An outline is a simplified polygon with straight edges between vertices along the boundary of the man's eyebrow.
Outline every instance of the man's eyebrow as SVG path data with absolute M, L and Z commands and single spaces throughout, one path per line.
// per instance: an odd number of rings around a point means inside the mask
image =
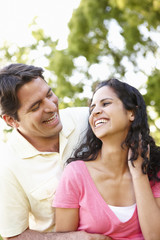
M 48 96 L 48 92 L 49 94 L 51 90 L 52 91 L 51 87 L 49 87 L 47 94 Z
M 37 100 L 37 101 L 32 104 L 32 105 L 28 107 L 28 111 L 32 109 L 35 105 L 39 104 L 42 100 Z M 52 91 L 51 87 L 50 86 L 47 92 L 46 97 L 50 92 L 51 91 Z
M 32 105 L 28 107 L 28 111 L 29 111 L 35 106 L 41 102 L 41 100 L 37 100 L 39 101 L 34 102 Z

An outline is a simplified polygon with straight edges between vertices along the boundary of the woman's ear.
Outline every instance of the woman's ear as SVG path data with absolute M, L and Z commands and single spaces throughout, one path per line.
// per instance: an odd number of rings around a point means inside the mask
M 132 111 L 130 111 L 129 114 L 129 119 L 132 123 L 134 121 L 135 117 L 135 113 Z
M 4 114 L 2 116 L 3 120 L 7 123 L 6 124 L 14 128 L 18 128 L 19 126 L 19 124 L 17 120 L 16 120 L 12 117 L 8 115 Z

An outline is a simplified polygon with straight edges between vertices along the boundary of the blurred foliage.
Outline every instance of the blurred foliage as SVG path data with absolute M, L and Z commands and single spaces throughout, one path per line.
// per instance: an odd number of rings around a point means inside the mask
M 100 61 L 100 56 L 110 56 L 114 62 L 115 71 L 117 71 L 117 67 L 124 76 L 125 71 L 125 67 L 122 63 L 122 61 L 125 56 L 137 67 L 136 57 L 140 50 L 144 57 L 148 50 L 156 54 L 158 46 L 149 36 L 144 36 L 140 29 L 141 25 L 149 32 L 159 31 L 160 17 L 160 1 L 147 0 L 145 3 L 137 0 L 89 0 L 81 0 L 79 8 L 75 10 L 69 23 L 70 33 L 68 39 L 69 45 L 68 49 L 73 56 L 77 57 L 81 55 L 85 56 L 90 64 Z M 119 36 L 123 39 L 124 45 L 123 49 L 114 46 L 109 37 L 109 31 L 112 30 L 114 33 L 114 29 L 109 29 L 113 20 L 116 22 L 119 27 Z
M 46 77 L 54 92 L 58 95 L 60 103 L 60 107 L 73 106 L 80 106 L 88 104 L 85 96 L 84 91 L 86 85 L 91 87 L 100 77 L 94 80 L 90 70 L 97 64 L 101 64 L 107 57 L 106 66 L 106 79 L 115 76 L 123 80 L 125 80 L 129 62 L 134 73 L 141 73 L 148 79 L 145 86 L 146 92 L 144 96 L 147 105 L 151 107 L 157 114 L 154 120 L 149 112 L 149 119 L 151 124 L 159 131 L 159 127 L 154 121 L 160 117 L 160 99 L 159 95 L 160 89 L 160 81 L 159 77 L 160 67 L 160 47 L 156 38 L 158 33 L 160 37 L 160 0 L 148 0 L 144 1 L 134 0 L 81 0 L 79 7 L 75 9 L 68 25 L 70 32 L 68 38 L 68 48 L 60 50 L 58 48 L 58 41 L 53 41 L 51 37 L 45 35 L 44 30 L 39 27 L 36 22 L 36 17 L 30 25 L 33 38 L 33 43 L 26 46 L 17 46 L 13 44 L 5 42 L 0 49 L 0 64 L 5 65 L 11 62 L 20 62 L 29 64 L 40 65 L 39 62 L 43 63 L 43 67 L 48 73 Z M 151 58 L 152 67 L 149 72 L 140 63 Z M 159 133 L 156 132 L 157 139 L 159 139 Z
M 160 145 L 160 140 L 159 125 L 154 123 L 160 116 L 160 98 L 159 94 L 160 90 L 160 46 L 156 40 L 155 36 L 160 36 L 160 0 L 148 0 L 144 1 L 134 0 L 81 0 L 79 8 L 75 10 L 69 23 L 70 33 L 68 39 L 68 51 L 74 58 L 78 58 L 80 56 L 84 56 L 88 63 L 88 68 L 86 68 L 86 72 L 88 75 L 88 71 L 92 64 L 98 63 L 100 64 L 106 56 L 111 60 L 106 63 L 106 70 L 109 69 L 110 73 L 108 78 L 118 74 L 120 79 L 125 80 L 128 66 L 126 62 L 132 63 L 132 68 L 135 73 L 141 73 L 146 76 L 147 81 L 145 86 L 146 90 L 146 94 L 144 96 L 147 106 L 152 106 L 152 111 L 148 110 L 150 124 L 155 127 L 155 133 L 152 133 Z M 145 66 L 139 65 L 140 61 L 144 61 L 149 58 L 152 65 L 150 72 L 145 71 Z M 153 119 L 150 115 L 154 110 L 158 115 Z M 114 37 L 117 39 L 116 45 L 113 39 Z M 122 44 L 117 42 L 121 39 Z M 111 32 L 113 36 L 111 40 Z M 154 59 L 155 64 L 152 63 Z

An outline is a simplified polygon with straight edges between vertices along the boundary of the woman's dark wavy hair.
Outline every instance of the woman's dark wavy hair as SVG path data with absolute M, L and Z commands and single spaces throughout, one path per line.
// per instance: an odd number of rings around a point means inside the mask
M 122 149 L 124 145 L 132 149 L 132 155 L 130 160 L 134 167 L 134 162 L 137 158 L 139 153 L 138 152 L 140 141 L 142 148 L 141 155 L 143 159 L 142 167 L 142 171 L 144 174 L 148 174 L 150 180 L 160 181 L 160 178 L 156 175 L 160 170 L 160 147 L 156 146 L 154 139 L 150 136 L 150 132 L 148 122 L 147 114 L 146 110 L 146 106 L 143 98 L 139 91 L 135 88 L 126 83 L 120 81 L 116 79 L 109 79 L 98 84 L 93 94 L 99 89 L 105 86 L 108 86 L 112 88 L 118 97 L 122 102 L 126 110 L 131 110 L 135 113 L 135 118 L 130 127 L 130 129 L 126 138 L 122 144 Z M 102 146 L 101 140 L 96 137 L 93 132 L 88 122 L 88 129 L 86 135 L 86 139 L 74 153 L 73 157 L 68 159 L 67 163 L 77 160 L 81 160 L 86 161 L 95 160 Z M 149 160 L 147 156 L 148 148 L 148 144 L 150 147 L 150 157 Z

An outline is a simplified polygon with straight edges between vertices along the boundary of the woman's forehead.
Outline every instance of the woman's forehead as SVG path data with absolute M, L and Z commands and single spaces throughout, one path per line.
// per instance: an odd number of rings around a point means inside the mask
M 104 86 L 100 88 L 94 93 L 92 100 L 92 102 L 95 101 L 107 98 L 113 99 L 118 98 L 117 94 L 115 93 L 114 89 L 108 86 Z

